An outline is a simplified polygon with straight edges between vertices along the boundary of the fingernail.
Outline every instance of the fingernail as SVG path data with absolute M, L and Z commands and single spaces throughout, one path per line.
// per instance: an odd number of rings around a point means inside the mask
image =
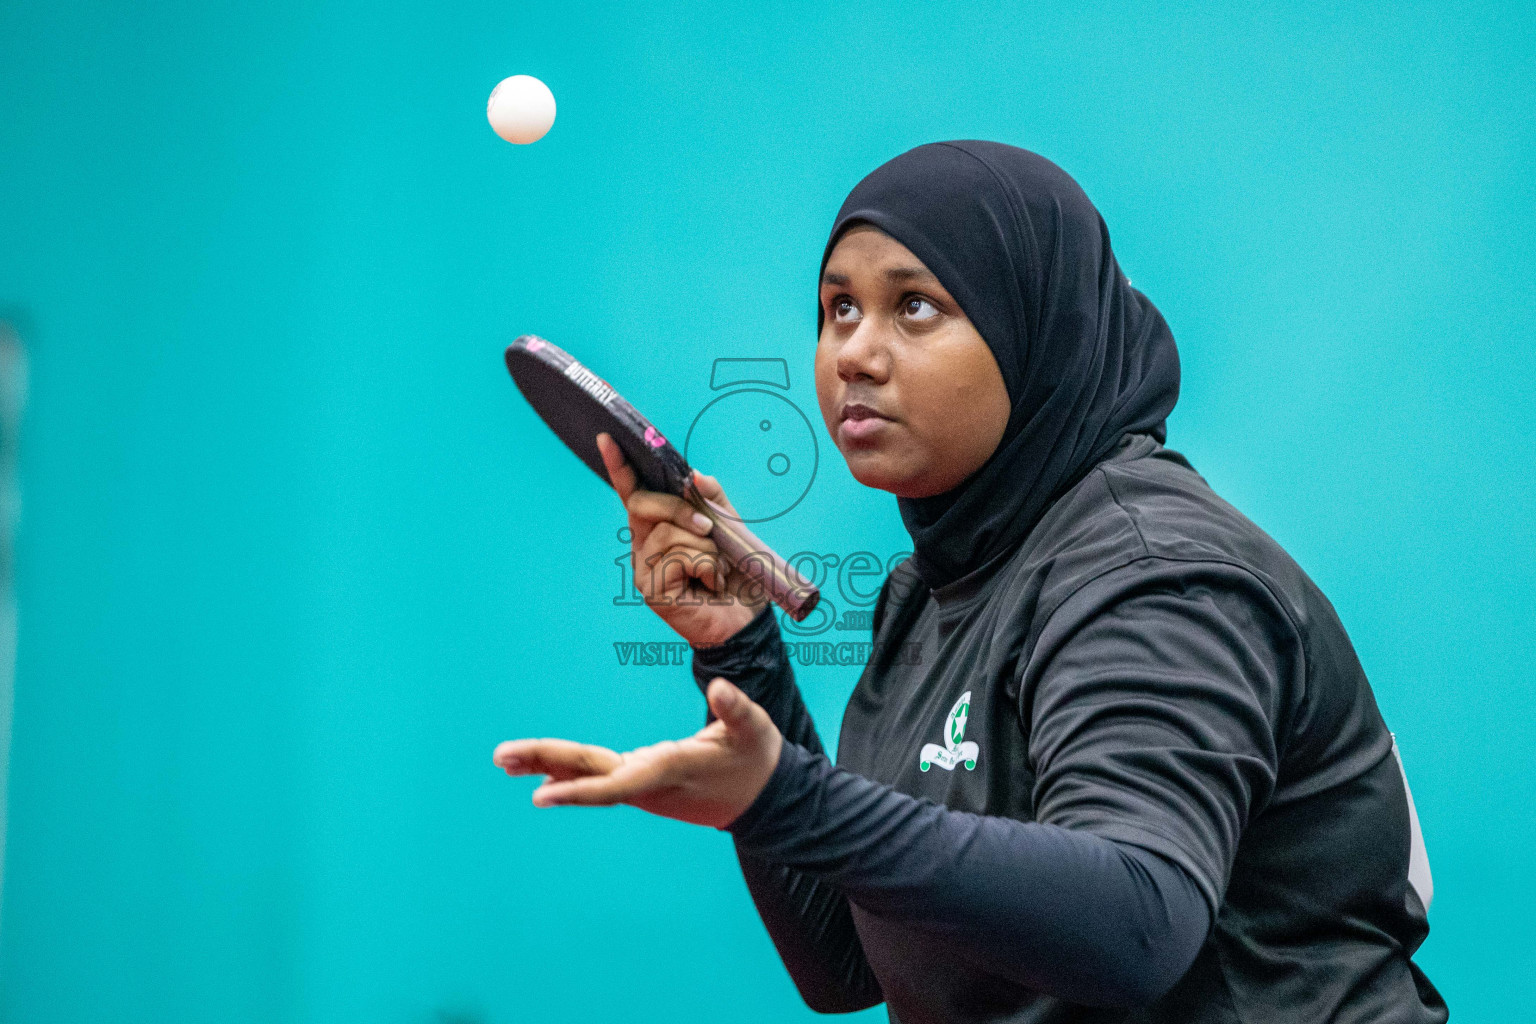
M 707 534 L 713 529 L 713 522 L 706 516 L 701 513 L 695 512 L 692 517 L 692 521 L 696 527 Z

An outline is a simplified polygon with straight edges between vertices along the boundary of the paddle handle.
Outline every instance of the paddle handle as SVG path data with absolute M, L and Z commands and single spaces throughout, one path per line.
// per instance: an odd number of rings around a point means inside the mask
M 685 490 L 684 498 L 714 523 L 711 536 L 724 558 L 739 572 L 761 585 L 768 597 L 796 622 L 802 621 L 815 608 L 820 598 L 819 589 L 760 540 L 726 509 L 702 496 L 690 483 Z

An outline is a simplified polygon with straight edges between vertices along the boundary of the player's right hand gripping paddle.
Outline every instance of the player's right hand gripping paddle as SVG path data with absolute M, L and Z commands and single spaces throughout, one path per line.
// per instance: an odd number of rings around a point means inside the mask
M 611 484 L 595 440 L 598 433 L 608 433 L 619 446 L 644 489 L 680 496 L 713 521 L 711 537 L 730 566 L 764 587 L 765 593 L 795 621 L 803 620 L 819 602 L 819 590 L 757 538 L 727 510 L 703 497 L 694 487 L 692 468 L 664 436 L 611 386 L 560 348 L 536 336 L 520 336 L 506 349 L 505 358 L 509 372 L 525 398 L 557 436 L 604 481 Z

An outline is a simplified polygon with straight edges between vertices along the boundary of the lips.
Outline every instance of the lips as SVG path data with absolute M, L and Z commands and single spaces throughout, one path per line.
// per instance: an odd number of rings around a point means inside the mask
M 872 438 L 892 422 L 872 408 L 860 403 L 850 403 L 843 407 L 841 413 L 841 431 L 845 438 L 851 441 L 860 441 Z
M 854 420 L 861 420 L 873 418 L 886 419 L 873 409 L 865 405 L 857 403 L 850 403 L 843 406 L 841 417 L 843 421 Z

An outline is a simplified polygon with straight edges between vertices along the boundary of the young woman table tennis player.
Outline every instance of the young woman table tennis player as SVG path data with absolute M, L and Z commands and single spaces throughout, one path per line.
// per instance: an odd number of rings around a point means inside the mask
M 630 805 L 730 832 L 756 906 L 800 993 L 819 1012 L 851 1011 L 881 1003 L 902 1023 L 991 1021 L 1445 1021 L 1444 1002 L 1410 958 L 1427 932 L 1428 881 L 1395 748 L 1344 630 L 1328 601 L 1277 544 L 1214 493 L 1183 457 L 1162 445 L 1180 381 L 1175 342 L 1157 308 L 1121 273 L 1097 209 L 1063 171 L 1036 154 L 996 143 L 958 142 L 920 146 L 873 171 L 843 203 L 823 257 L 815 377 L 825 424 L 858 481 L 895 494 L 916 553 L 887 578 L 874 611 L 875 650 L 848 704 L 835 764 L 827 758 L 793 680 L 775 617 L 749 584 L 700 560 L 661 557 L 655 579 L 642 570 L 658 556 L 712 552 L 707 527 L 680 498 L 638 491 L 617 447 L 603 438 L 606 464 L 629 513 L 637 572 L 657 613 L 690 642 L 711 718 L 696 736 L 623 753 L 557 739 L 504 742 L 494 758 L 510 774 L 547 774 L 535 804 Z M 695 600 L 706 591 L 743 597 L 728 605 Z M 701 491 L 724 503 L 717 481 L 700 476 Z M 894 652 L 918 643 L 918 663 Z

